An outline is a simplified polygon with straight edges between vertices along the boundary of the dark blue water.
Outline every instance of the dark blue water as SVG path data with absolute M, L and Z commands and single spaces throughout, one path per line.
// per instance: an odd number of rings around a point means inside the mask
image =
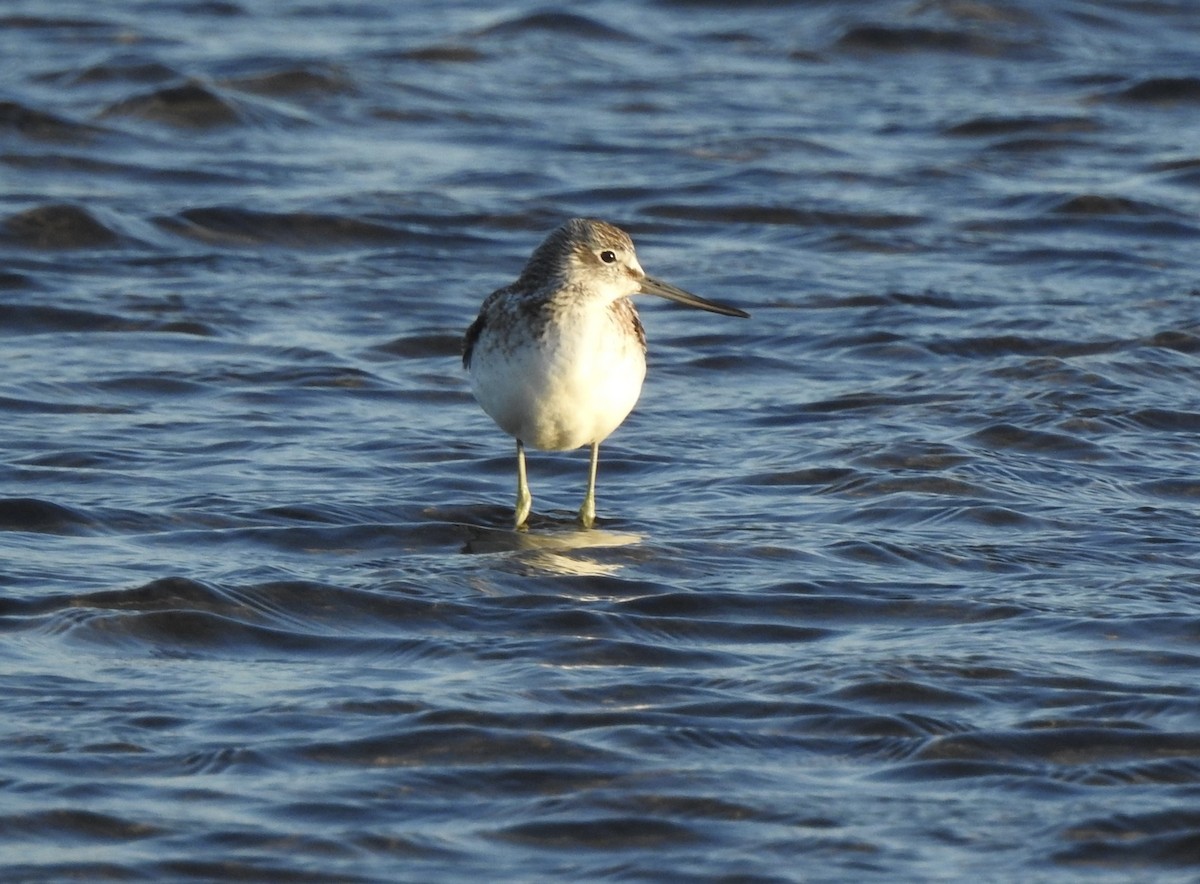
M 279 881 L 1195 881 L 1200 855 L 1200 18 L 1191 1 L 748 3 L 620 0 L 562 8 L 540 3 L 27 2 L 0 8 L 0 862 L 4 880 Z M 458 358 L 459 339 L 487 292 L 511 281 L 544 233 L 571 215 L 603 217 L 629 229 L 649 273 L 754 314 L 747 322 L 645 303 L 651 370 L 639 409 L 602 448 L 597 531 L 575 528 L 587 453 L 530 454 L 535 513 L 528 533 L 511 532 L 512 444 L 473 403 Z

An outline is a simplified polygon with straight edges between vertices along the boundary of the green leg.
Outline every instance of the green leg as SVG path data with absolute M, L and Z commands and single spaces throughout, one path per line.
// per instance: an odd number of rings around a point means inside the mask
M 517 495 L 515 511 L 515 528 L 520 529 L 524 527 L 531 509 L 532 499 L 527 480 L 524 450 L 522 441 L 518 439 L 516 443 L 517 459 Z
M 597 472 L 599 443 L 593 443 L 591 447 L 590 458 L 589 476 L 586 494 L 579 513 L 579 520 L 583 527 L 588 528 L 593 527 L 595 520 L 595 488 Z

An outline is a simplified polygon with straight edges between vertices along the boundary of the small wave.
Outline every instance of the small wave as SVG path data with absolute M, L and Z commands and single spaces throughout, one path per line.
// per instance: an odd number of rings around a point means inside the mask
M 644 849 L 663 848 L 675 845 L 683 845 L 705 840 L 703 833 L 688 826 L 653 816 L 636 816 L 632 817 L 604 817 L 554 821 L 555 820 L 521 823 L 492 831 L 492 837 L 508 842 L 543 848 L 571 851 L 582 849 L 593 850 Z
M 836 46 L 841 49 L 856 52 L 895 53 L 924 52 L 943 52 L 981 56 L 1001 56 L 1009 54 L 1020 48 L 1022 44 L 990 34 L 964 30 L 882 25 L 859 25 L 850 28 L 837 39 Z
M 529 33 L 551 33 L 581 39 L 633 42 L 636 38 L 621 30 L 579 14 L 547 11 L 534 13 L 503 21 L 479 30 L 476 35 L 482 37 L 523 35 Z
M 106 32 L 106 37 L 117 31 L 117 26 L 112 22 L 97 18 L 91 18 L 30 14 L 11 14 L 0 16 L 0 28 L 15 30 L 44 31 L 68 34 L 80 32 L 90 34 Z
M 59 332 L 129 331 L 141 328 L 140 324 L 117 315 L 50 305 L 0 303 L 0 333 L 15 334 L 39 334 Z
M 1083 117 L 991 116 L 981 116 L 972 118 L 943 130 L 943 134 L 958 137 L 988 137 L 1036 134 L 1041 135 L 1060 135 L 1098 132 L 1102 127 L 1098 122 L 1090 118 Z
M 67 142 L 77 143 L 89 141 L 103 132 L 100 128 L 71 120 L 11 101 L 0 101 L 0 131 L 14 132 L 24 137 L 40 141 Z
M 896 706 L 904 709 L 938 707 L 968 707 L 983 703 L 983 696 L 959 690 L 954 690 L 911 680 L 888 679 L 886 680 L 863 681 L 827 694 L 831 698 L 844 701 L 865 702 L 874 707 L 883 706 Z
M 1193 503 L 1200 502 L 1200 480 L 1179 478 L 1153 480 L 1136 485 L 1138 492 L 1154 497 L 1188 501 Z M 1200 416 L 1194 416 L 1193 425 L 1187 432 L 1194 432 L 1200 425 Z
M 1193 157 L 1188 158 L 1155 162 L 1150 165 L 1151 170 L 1162 175 L 1164 179 L 1174 183 L 1194 187 L 1200 187 L 1200 158 Z
M 1044 455 L 1049 457 L 1073 460 L 1096 461 L 1109 459 L 1110 455 L 1102 446 L 1072 435 L 1026 428 L 1007 423 L 999 423 L 973 433 L 970 438 L 978 444 L 991 449 L 1000 449 Z
M 291 98 L 340 95 L 357 91 L 354 82 L 345 71 L 334 67 L 298 66 L 228 78 L 221 81 L 222 85 L 235 90 L 265 96 Z
M 1121 215 L 1171 215 L 1176 214 L 1165 207 L 1127 198 L 1096 194 L 1082 194 L 1065 199 L 1052 208 L 1052 212 L 1060 214 L 1116 216 Z
M 94 527 L 94 519 L 78 510 L 49 501 L 35 498 L 2 498 L 0 502 L 0 531 L 6 531 L 66 535 L 86 533 Z
M 201 337 L 213 337 L 219 334 L 219 329 L 201 321 L 185 319 L 150 320 L 129 318 L 125 316 L 49 305 L 0 303 L 0 335 L 63 333 L 101 333 L 150 331 L 191 335 Z
M 435 63 L 473 63 L 483 61 L 488 58 L 487 54 L 474 47 L 457 44 L 432 44 L 407 50 L 397 54 L 399 58 L 411 61 Z
M 1072 768 L 1120 763 L 1140 763 L 1148 759 L 1175 757 L 1190 759 L 1200 754 L 1200 737 L 1187 733 L 1162 733 L 1127 727 L 1063 727 L 1054 729 L 983 732 L 936 737 L 917 754 L 923 760 L 956 759 L 975 759 L 1061 766 L 1064 772 Z
M 121 100 L 106 107 L 100 114 L 101 118 L 121 117 L 134 118 L 179 128 L 196 129 L 209 129 L 234 125 L 244 122 L 245 116 L 234 101 L 221 95 L 212 88 L 195 82 L 162 88 Z
M 322 655 L 330 653 L 384 657 L 418 666 L 453 651 L 436 638 L 379 636 L 379 625 L 394 618 L 412 624 L 413 607 L 408 602 L 383 600 L 328 586 L 288 582 L 237 589 L 224 589 L 184 578 L 164 578 L 130 590 L 106 590 L 73 596 L 45 598 L 25 614 L 39 614 L 49 632 L 67 632 L 74 640 L 109 649 L 141 649 L 162 657 L 236 659 L 246 655 Z M 345 603 L 336 622 L 328 621 L 328 604 L 337 597 Z M 362 618 L 353 614 L 354 597 L 359 601 Z
M 1200 77 L 1155 77 L 1140 81 L 1116 93 L 1114 97 L 1120 101 L 1160 105 L 1193 104 L 1200 103 Z
M 75 470 L 102 470 L 125 469 L 146 464 L 151 460 L 145 453 L 134 449 L 114 450 L 60 449 L 22 458 L 15 462 L 25 466 L 34 466 L 52 469 Z
M 7 839 L 16 835 L 61 845 L 93 842 L 110 843 L 117 841 L 124 842 L 156 837 L 168 831 L 157 824 L 126 819 L 107 814 L 71 808 L 62 808 L 19 814 L 11 814 L 0 817 L 0 836 Z
M 801 209 L 784 206 L 750 205 L 712 206 L 671 204 L 648 205 L 643 210 L 648 216 L 695 221 L 827 228 L 840 227 L 874 230 L 908 227 L 924 223 L 926 219 L 920 216 L 907 214 L 864 213 L 819 209 Z
M 1066 827 L 1061 833 L 1062 839 L 1073 843 L 1054 855 L 1055 861 L 1063 865 L 1108 868 L 1130 866 L 1134 868 L 1149 865 L 1160 865 L 1193 868 L 1200 862 L 1200 813 L 1190 807 L 1181 806 L 1138 813 L 1123 813 L 1082 821 Z
M 67 69 L 51 76 L 53 80 L 69 86 L 84 86 L 97 84 L 116 83 L 157 84 L 177 80 L 181 77 L 178 71 L 158 61 L 141 56 L 119 54 L 102 62 L 80 69 Z
M 425 359 L 455 357 L 461 352 L 462 336 L 458 334 L 435 333 L 431 334 L 425 333 L 398 338 L 372 348 L 373 352 L 383 353 L 403 359 Z
M 49 204 L 29 209 L 11 216 L 5 220 L 3 228 L 5 237 L 25 247 L 45 249 L 71 249 L 111 247 L 120 242 L 120 237 L 94 217 L 87 209 L 71 204 Z
M 1200 412 L 1183 410 L 1156 408 L 1143 408 L 1130 413 L 1129 417 L 1138 425 L 1148 430 L 1174 432 L 1195 433 L 1200 431 Z
M 72 175 L 105 176 L 142 182 L 153 180 L 169 184 L 177 184 L 185 182 L 196 184 L 241 184 L 244 179 L 224 169 L 207 169 L 174 167 L 169 165 L 158 167 L 150 166 L 143 163 L 106 160 L 63 152 L 61 153 L 7 154 L 0 156 L 0 163 L 19 170 L 31 172 L 46 172 L 61 175 Z
M 1046 338 L 1025 334 L 1005 334 L 938 339 L 925 345 L 934 354 L 989 360 L 1012 355 L 1061 359 L 1107 353 L 1123 349 L 1128 346 L 1128 342 L 1119 340 L 1079 341 Z M 1015 369 L 1006 369 L 1007 376 L 1013 376 Z M 1028 373 L 1030 368 L 1024 368 L 1022 373 Z
M 266 244 L 296 247 L 397 244 L 405 241 L 410 237 L 404 230 L 379 223 L 343 216 L 306 212 L 276 213 L 231 207 L 209 207 L 185 210 L 177 215 L 155 219 L 158 225 L 169 232 L 204 242 L 243 247 Z
M 48 401 L 39 399 L 0 397 L 0 411 L 16 413 L 51 414 L 109 414 L 113 415 L 128 414 L 130 409 L 120 406 L 114 406 L 92 403 L 79 403 Z
M 65 628 L 47 627 L 54 632 L 65 631 L 96 646 L 140 647 L 164 656 L 205 656 L 232 658 L 260 652 L 321 655 L 326 653 L 359 654 L 410 661 L 414 664 L 454 654 L 453 647 L 428 634 L 432 627 L 464 615 L 464 611 L 442 602 L 402 594 L 359 591 L 320 583 L 289 581 L 225 587 L 181 577 L 167 577 L 127 589 L 107 589 L 68 595 L 48 595 L 19 606 L 26 615 L 36 615 L 51 624 L 61 621 Z M 62 530 L 63 518 L 58 507 L 47 514 L 47 528 Z M 147 526 L 134 524 L 133 530 L 147 530 Z
M 527 732 L 467 726 L 443 726 L 439 727 L 406 728 L 396 734 L 379 735 L 365 738 L 315 743 L 295 749 L 293 753 L 307 761 L 335 766 L 348 765 L 378 767 L 429 767 L 495 765 L 592 764 L 603 767 L 620 757 L 611 751 L 593 748 L 582 742 L 531 731 Z

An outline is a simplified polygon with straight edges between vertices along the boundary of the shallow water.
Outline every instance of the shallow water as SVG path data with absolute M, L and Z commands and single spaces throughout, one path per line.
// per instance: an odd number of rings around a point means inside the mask
M 486 881 L 569 880 L 1193 880 L 1200 857 L 1200 320 L 1200 20 L 1190 2 L 914 2 L 816 3 L 602 2 L 565 13 L 544 5 L 315 3 L 29 2 L 0 14 L 5 91 L 0 96 L 0 347 L 0 625 L 0 860 L 7 880 Z M 587 454 L 531 454 L 532 530 L 511 532 L 512 445 L 473 403 L 458 360 L 459 337 L 487 292 L 510 281 L 544 233 L 572 214 L 605 217 L 630 229 L 651 274 L 753 313 L 747 322 L 645 303 L 651 370 L 639 409 L 602 448 L 598 531 L 575 529 Z

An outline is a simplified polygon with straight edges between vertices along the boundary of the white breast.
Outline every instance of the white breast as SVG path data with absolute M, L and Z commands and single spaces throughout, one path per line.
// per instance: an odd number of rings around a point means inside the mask
M 528 445 L 543 450 L 567 450 L 602 441 L 622 423 L 638 400 L 646 369 L 642 345 L 634 329 L 622 326 L 607 304 L 593 302 L 565 307 L 542 330 L 540 336 L 482 332 L 471 361 L 471 387 L 478 402 L 503 430 Z

